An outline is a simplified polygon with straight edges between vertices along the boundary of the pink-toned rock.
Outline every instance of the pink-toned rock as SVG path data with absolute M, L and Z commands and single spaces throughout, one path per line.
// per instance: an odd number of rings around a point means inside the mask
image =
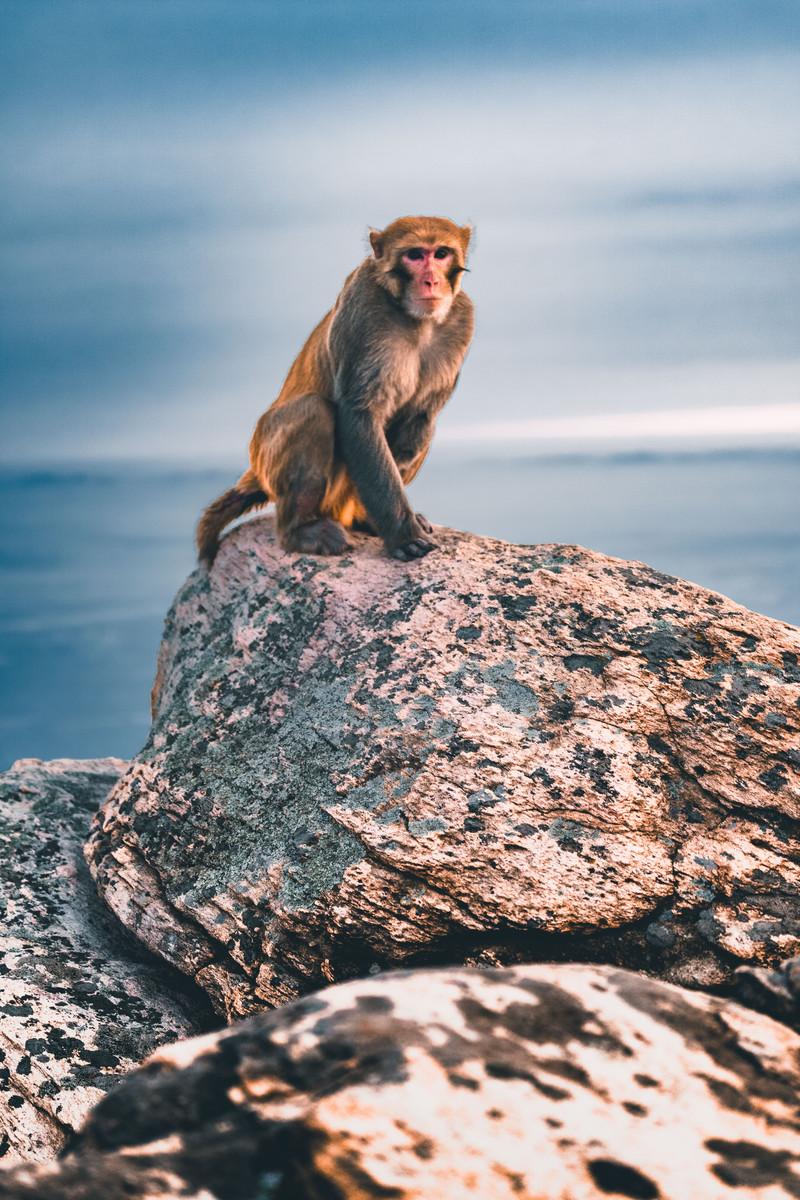
M 574 546 L 523 547 L 445 530 L 436 531 L 442 547 L 420 562 L 401 566 L 366 537 L 342 560 L 285 555 L 276 545 L 271 519 L 240 526 L 226 539 L 211 575 L 198 569 L 182 589 L 168 618 L 155 690 L 155 718 L 149 741 L 102 811 L 88 846 L 88 862 L 105 901 L 144 943 L 197 980 L 230 1016 L 283 1002 L 323 984 L 396 964 L 601 959 L 695 986 L 726 988 L 743 962 L 772 966 L 800 950 L 799 742 L 800 632 L 692 584 Z
M 50 1167 L 0 1174 L 0 1200 L 202 1200 L 465 1200 L 601 1200 L 609 1196 L 649 1200 L 788 1200 L 800 1194 L 800 1035 L 730 1001 L 690 992 L 617 969 L 587 965 L 535 965 L 508 969 L 401 972 L 332 988 L 213 1035 L 164 1048 L 97 1106 L 67 1159 Z
M 120 1077 L 160 1044 L 207 1028 L 192 1012 L 198 1008 L 207 1022 L 207 1005 L 203 994 L 189 998 L 183 978 L 143 952 L 117 925 L 97 897 L 81 853 L 92 815 L 127 765 L 118 759 L 41 761 L 27 758 L 0 774 L 0 1135 L 0 1164 L 44 1160 L 58 1154 L 90 1108 Z

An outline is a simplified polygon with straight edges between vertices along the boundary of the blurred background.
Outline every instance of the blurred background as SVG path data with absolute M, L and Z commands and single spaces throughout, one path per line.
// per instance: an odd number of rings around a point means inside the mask
M 477 227 L 467 287 L 479 312 L 476 340 L 415 491 L 415 504 L 436 521 L 522 542 L 577 542 L 693 579 L 774 617 L 800 622 L 800 6 L 793 0 L 472 0 L 390 3 L 380 0 L 0 0 L 0 271 L 3 283 L 0 358 L 0 768 L 19 756 L 131 755 L 147 736 L 147 701 L 164 612 L 193 561 L 192 530 L 199 510 L 240 473 L 252 424 L 275 394 L 297 349 L 367 249 L 367 230 L 408 212 L 442 214 Z

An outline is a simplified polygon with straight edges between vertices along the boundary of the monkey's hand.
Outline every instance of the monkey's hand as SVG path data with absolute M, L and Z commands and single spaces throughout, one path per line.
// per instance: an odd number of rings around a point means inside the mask
M 418 538 L 389 550 L 390 555 L 396 559 L 403 561 L 409 561 L 423 557 L 433 550 L 437 548 L 437 544 L 425 538 Z
M 392 557 L 402 561 L 409 561 L 423 557 L 431 551 L 437 548 L 437 543 L 429 536 L 432 530 L 431 523 L 417 513 L 413 520 L 406 528 L 403 540 L 398 543 L 387 544 L 387 550 Z

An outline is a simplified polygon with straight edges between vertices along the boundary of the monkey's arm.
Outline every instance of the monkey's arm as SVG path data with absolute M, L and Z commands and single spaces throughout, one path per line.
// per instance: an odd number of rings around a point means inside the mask
M 361 500 L 374 526 L 392 556 L 404 560 L 421 557 L 436 546 L 419 522 L 406 497 L 400 472 L 388 444 L 381 422 L 367 405 L 353 403 L 349 398 L 337 404 L 337 439 L 342 457 Z
M 387 442 L 405 484 L 410 483 L 418 472 L 428 454 L 433 438 L 436 417 L 451 395 L 454 388 L 450 387 L 428 395 L 422 403 L 401 411 L 390 421 L 386 431 Z

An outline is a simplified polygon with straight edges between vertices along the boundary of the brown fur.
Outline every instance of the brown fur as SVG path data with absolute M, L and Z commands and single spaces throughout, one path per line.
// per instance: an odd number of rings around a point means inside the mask
M 235 517 L 270 498 L 276 502 L 278 534 L 285 549 L 316 553 L 340 553 L 350 545 L 345 530 L 355 525 L 376 531 L 396 558 L 414 558 L 433 548 L 429 524 L 412 512 L 402 487 L 416 475 L 429 449 L 435 418 L 453 390 L 472 335 L 473 308 L 460 286 L 471 231 L 442 218 L 406 217 L 370 234 L 373 253 L 347 279 L 335 304 L 311 334 L 292 365 L 276 401 L 258 420 L 250 445 L 251 466 L 239 483 L 205 510 L 198 527 L 198 550 L 203 561 L 212 562 L 220 531 Z M 416 316 L 411 282 L 400 260 L 405 250 L 417 245 L 453 248 L 442 290 L 447 292 L 444 315 L 428 318 Z
M 226 526 L 249 510 L 267 502 L 268 496 L 260 489 L 254 476 L 248 471 L 239 481 L 236 486 L 219 497 L 205 509 L 198 524 L 196 537 L 199 559 L 210 566 L 213 562 L 218 547 L 219 535 Z

